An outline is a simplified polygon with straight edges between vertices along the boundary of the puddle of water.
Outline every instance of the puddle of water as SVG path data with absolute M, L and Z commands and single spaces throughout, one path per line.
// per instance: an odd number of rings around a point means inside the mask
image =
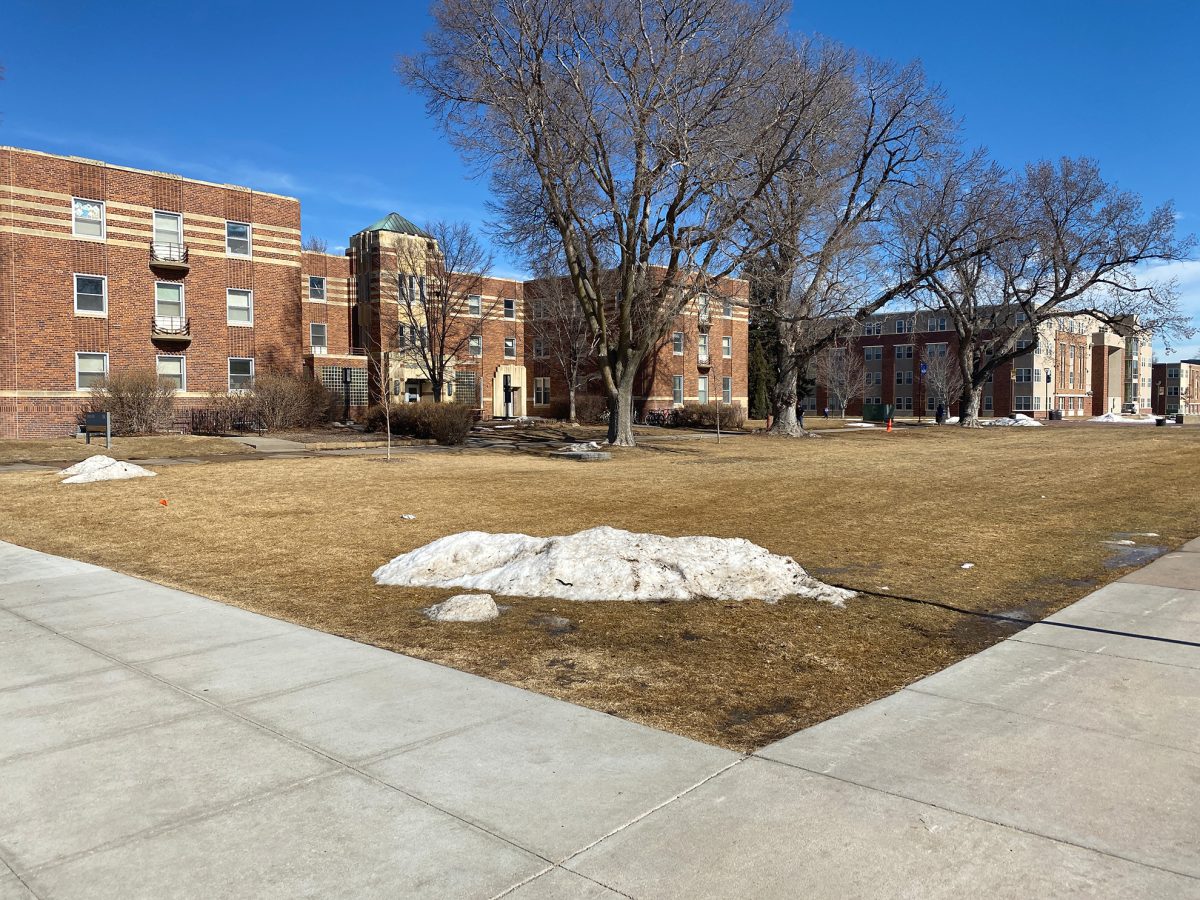
M 1110 543 L 1105 543 L 1110 555 L 1102 562 L 1106 569 L 1115 569 L 1143 565 L 1151 561 L 1167 552 L 1167 547 L 1158 545 L 1125 545 Z M 1114 540 L 1128 540 L 1127 533 L 1118 533 L 1114 536 Z

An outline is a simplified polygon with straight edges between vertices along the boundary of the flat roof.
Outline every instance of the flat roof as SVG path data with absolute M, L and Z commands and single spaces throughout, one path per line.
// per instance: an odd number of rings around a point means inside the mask
M 214 182 L 189 177 L 174 173 L 126 166 L 74 155 L 59 154 L 8 145 L 0 145 L 0 149 L 78 162 L 137 173 L 169 178 L 203 185 L 248 192 L 300 203 L 299 198 L 256 189 L 247 186 Z

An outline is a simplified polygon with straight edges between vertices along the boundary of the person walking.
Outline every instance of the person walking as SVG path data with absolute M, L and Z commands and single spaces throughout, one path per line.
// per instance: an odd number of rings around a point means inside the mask
M 944 424 L 946 417 L 946 412 L 944 404 L 940 403 L 939 404 L 936 411 L 936 420 L 938 425 Z
M 829 419 L 829 408 L 827 404 L 824 408 L 823 413 L 825 419 Z

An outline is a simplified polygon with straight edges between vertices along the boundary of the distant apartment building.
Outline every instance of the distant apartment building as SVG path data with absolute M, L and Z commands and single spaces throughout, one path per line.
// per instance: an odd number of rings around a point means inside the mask
M 430 396 L 430 380 L 404 349 L 384 342 L 382 322 L 395 315 L 400 276 L 416 275 L 398 264 L 398 248 L 430 238 L 395 212 L 350 237 L 343 256 L 301 250 L 301 203 L 295 198 L 84 159 L 0 146 L 0 437 L 48 436 L 73 432 L 91 389 L 119 370 L 152 369 L 176 388 L 180 408 L 203 406 L 213 395 L 245 389 L 260 371 L 309 372 L 360 412 L 387 392 L 404 402 Z M 555 416 L 566 410 L 566 384 L 537 339 L 526 297 L 529 281 L 488 278 L 480 293 L 478 326 L 450 370 L 449 398 L 475 406 L 483 417 Z M 719 296 L 700 297 L 681 315 L 638 374 L 636 411 L 692 401 L 747 404 L 747 283 L 731 279 L 720 284 Z
M 1153 367 L 1152 382 L 1153 413 L 1158 415 L 1183 414 L 1200 414 L 1200 359 L 1190 359 L 1178 362 L 1155 363 Z
M 1020 412 L 1035 418 L 1047 418 L 1051 410 L 1061 411 L 1064 418 L 1090 416 L 1127 409 L 1149 413 L 1151 402 L 1151 337 L 1107 327 L 1088 316 L 1051 318 L 1038 326 L 1037 347 L 1033 349 L 1033 331 L 1018 340 L 1018 349 L 1030 348 L 1011 362 L 999 366 L 982 389 L 980 415 L 1003 416 Z M 860 415 L 865 404 L 891 405 L 897 417 L 935 415 L 940 400 L 930 388 L 920 368 L 927 355 L 954 358 L 958 347 L 957 335 L 946 313 L 920 310 L 907 310 L 874 315 L 865 321 L 850 351 L 863 355 L 866 387 L 847 404 L 847 414 Z M 818 384 L 813 395 L 804 399 L 803 404 L 809 411 L 835 406 L 824 387 Z M 958 397 L 949 399 L 948 415 L 959 415 Z

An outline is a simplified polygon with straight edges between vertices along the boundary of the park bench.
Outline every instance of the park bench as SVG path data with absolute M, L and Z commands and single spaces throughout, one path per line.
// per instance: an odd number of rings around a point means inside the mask
M 106 440 L 106 448 L 111 449 L 111 420 L 109 412 L 84 412 L 83 422 L 80 426 L 80 431 L 85 437 L 85 441 L 89 446 L 92 435 L 104 435 Z

